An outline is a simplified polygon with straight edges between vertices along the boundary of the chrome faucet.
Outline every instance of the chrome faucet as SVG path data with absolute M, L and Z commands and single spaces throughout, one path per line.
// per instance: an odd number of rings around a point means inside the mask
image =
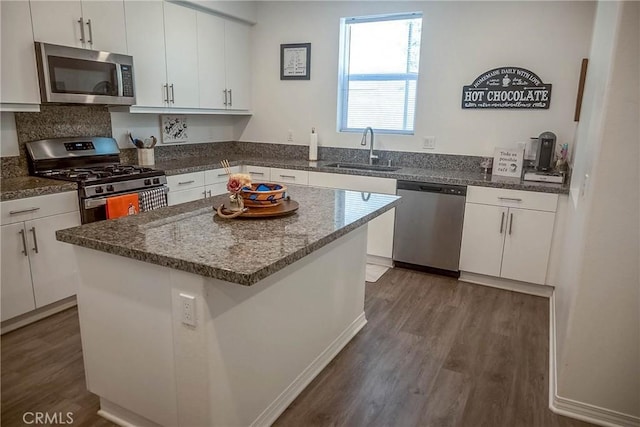
M 369 165 L 373 165 L 373 161 L 378 158 L 378 156 L 373 154 L 374 146 L 374 132 L 372 128 L 373 127 L 366 127 L 364 131 L 361 143 L 362 146 L 366 146 L 366 142 L 367 132 L 371 133 L 370 143 L 369 164 Z

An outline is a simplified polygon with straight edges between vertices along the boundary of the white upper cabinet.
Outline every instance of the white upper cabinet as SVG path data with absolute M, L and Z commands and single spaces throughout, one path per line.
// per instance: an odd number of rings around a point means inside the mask
M 126 32 L 129 55 L 133 56 L 136 97 L 137 105 L 156 107 L 162 107 L 167 106 L 168 94 L 165 53 L 164 20 L 163 3 L 158 1 L 131 1 L 125 0 Z
M 199 79 L 201 98 L 199 107 L 204 108 L 235 110 L 248 110 L 250 106 L 250 27 L 246 25 L 220 18 L 206 13 L 198 12 L 197 16 L 198 38 Z
M 165 2 L 164 7 L 164 20 L 166 51 L 167 79 L 169 86 L 169 103 L 171 107 L 186 108 L 199 108 L 198 67 L 198 40 L 196 11 L 188 8 Z
M 226 88 L 225 73 L 225 20 L 207 13 L 197 12 L 197 19 L 198 43 L 198 59 L 199 63 L 198 68 L 200 92 L 200 108 L 222 109 L 226 109 L 225 100 L 225 92 Z
M 3 105 L 2 110 L 14 110 L 4 104 L 30 104 L 36 106 L 40 103 L 39 87 L 36 69 L 36 61 L 29 3 L 20 1 L 0 1 L 0 38 L 2 58 L 0 62 L 0 75 L 1 79 L 0 96 L 0 101 Z
M 37 41 L 55 44 L 82 48 L 86 39 L 85 26 L 82 14 L 82 6 L 80 1 L 62 1 L 30 0 L 33 26 L 33 38 Z
M 31 0 L 31 13 L 33 25 L 33 36 L 36 41 L 68 46 L 121 53 L 127 53 L 124 10 L 123 1 L 61 1 Z
M 246 25 L 230 21 L 225 21 L 225 54 L 226 76 L 226 88 L 228 91 L 227 109 L 238 110 L 249 110 L 250 104 L 250 27 Z
M 122 1 L 82 1 L 82 12 L 84 20 L 86 41 L 85 47 L 91 49 L 116 53 L 127 54 L 127 45 L 125 23 L 124 7 Z

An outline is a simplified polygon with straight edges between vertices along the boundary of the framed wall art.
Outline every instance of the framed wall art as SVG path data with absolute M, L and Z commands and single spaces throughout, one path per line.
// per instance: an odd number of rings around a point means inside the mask
M 280 80 L 310 80 L 310 69 L 311 43 L 299 43 L 295 44 L 280 44 Z
M 183 115 L 176 116 L 172 115 L 161 115 L 162 143 L 175 143 L 188 142 L 188 136 L 187 117 Z

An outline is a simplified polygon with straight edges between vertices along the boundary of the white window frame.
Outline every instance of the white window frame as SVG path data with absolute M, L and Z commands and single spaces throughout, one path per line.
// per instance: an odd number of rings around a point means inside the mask
M 358 81 L 415 81 L 416 87 L 416 101 L 417 105 L 418 83 L 419 72 L 415 73 L 375 74 L 356 74 L 349 76 L 348 69 L 348 62 L 350 46 L 349 24 L 423 18 L 423 12 L 409 12 L 403 13 L 389 14 L 357 17 L 341 18 L 340 29 L 340 45 L 339 64 L 338 85 L 337 132 L 361 132 L 366 128 L 347 128 L 349 80 Z M 408 94 L 408 86 L 405 87 L 403 130 L 384 129 L 374 128 L 377 133 L 390 134 L 414 135 L 415 131 L 416 105 L 414 105 L 413 130 L 407 130 Z

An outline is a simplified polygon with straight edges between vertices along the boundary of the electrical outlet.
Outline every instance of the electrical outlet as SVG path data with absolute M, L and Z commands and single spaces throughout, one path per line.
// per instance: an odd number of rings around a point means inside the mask
M 289 129 L 287 135 L 287 140 L 288 142 L 292 142 L 294 141 L 294 137 L 293 130 Z
M 195 296 L 180 293 L 180 297 L 182 308 L 182 323 L 192 326 L 196 326 L 196 305 L 195 307 L 196 300 Z
M 423 149 L 435 149 L 436 147 L 436 140 L 435 136 L 426 136 L 424 137 L 423 138 Z

